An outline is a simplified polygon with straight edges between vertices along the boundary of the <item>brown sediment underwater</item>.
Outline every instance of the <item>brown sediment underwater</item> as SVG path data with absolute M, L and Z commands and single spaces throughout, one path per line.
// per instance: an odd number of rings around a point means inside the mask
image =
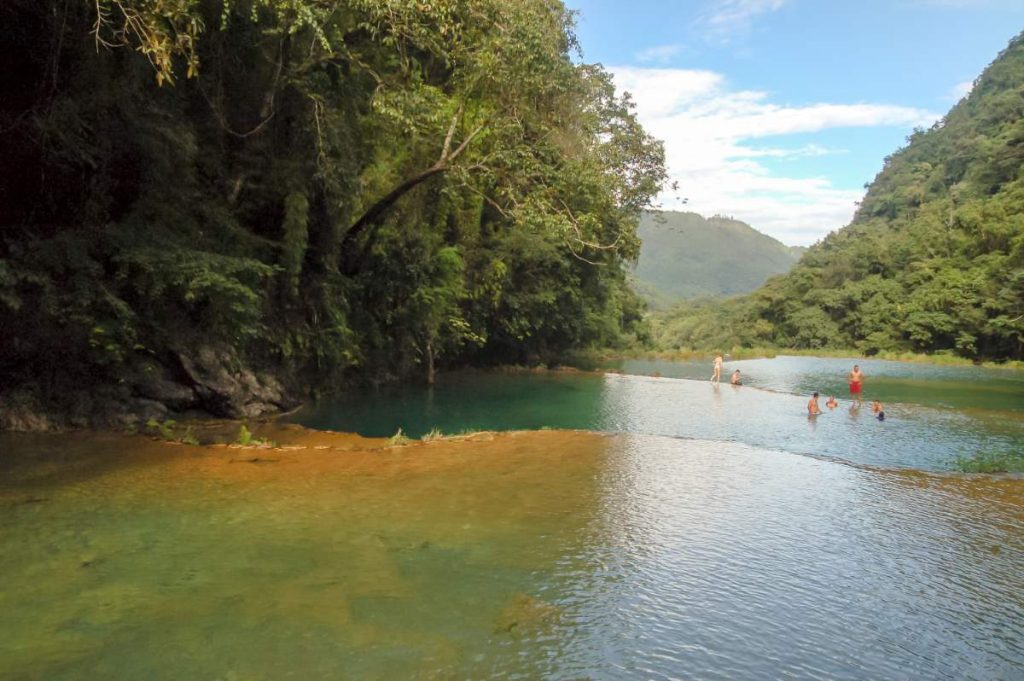
M 271 447 L 191 446 L 114 433 L 3 437 L 0 464 L 0 666 L 18 679 L 125 678 L 463 678 L 580 676 L 628 663 L 658 676 L 704 667 L 726 654 L 737 666 L 720 668 L 734 678 L 757 678 L 779 669 L 795 674 L 810 663 L 832 675 L 890 676 L 911 663 L 932 672 L 940 647 L 957 649 L 963 664 L 1024 668 L 1024 580 L 1017 569 L 1024 554 L 1024 480 L 868 469 L 727 443 L 568 431 L 489 433 L 405 444 L 267 423 L 254 434 L 277 444 Z M 881 622 L 907 643 L 878 657 L 855 655 Z M 229 436 L 238 424 L 225 424 L 195 431 L 200 437 Z M 791 666 L 764 666 L 779 649 L 791 650 Z M 1001 629 L 998 652 L 978 632 Z

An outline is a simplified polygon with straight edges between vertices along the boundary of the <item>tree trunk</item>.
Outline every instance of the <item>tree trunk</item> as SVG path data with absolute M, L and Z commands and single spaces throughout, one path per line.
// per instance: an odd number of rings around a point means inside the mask
M 425 352 L 427 360 L 427 381 L 428 385 L 433 385 L 435 382 L 435 374 L 434 355 L 431 342 L 427 340 L 425 347 Z
M 343 249 L 348 246 L 368 227 L 376 222 L 384 213 L 389 208 L 406 193 L 434 175 L 447 171 L 449 166 L 443 164 L 436 164 L 402 183 L 367 209 L 364 213 L 347 231 L 342 242 Z
M 451 150 L 452 141 L 462 114 L 461 105 L 452 120 L 444 141 L 440 157 L 432 166 L 403 182 L 368 208 L 345 233 L 342 242 L 342 256 L 351 266 L 343 268 L 349 274 L 353 274 L 362 257 L 352 257 L 350 248 L 357 238 L 369 227 L 378 223 L 386 211 L 402 196 L 423 182 L 435 175 L 446 172 L 451 168 L 452 164 L 467 148 L 472 141 L 488 125 L 486 121 L 477 126 L 455 149 Z
M 446 164 L 435 164 L 426 170 L 407 180 L 376 202 L 347 230 L 342 239 L 340 248 L 341 258 L 341 271 L 347 275 L 355 275 L 361 267 L 365 254 L 366 248 L 356 248 L 356 241 L 361 234 L 380 220 L 388 209 L 402 196 L 426 180 L 449 169 Z

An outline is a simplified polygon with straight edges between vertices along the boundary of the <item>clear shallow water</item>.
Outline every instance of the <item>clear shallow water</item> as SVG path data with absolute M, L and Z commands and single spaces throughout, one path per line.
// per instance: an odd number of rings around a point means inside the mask
M 608 437 L 587 433 L 526 433 L 386 449 L 336 435 L 286 431 L 263 433 L 299 449 L 245 450 L 177 447 L 124 436 L 0 437 L 0 678 L 9 679 L 580 679 L 1015 679 L 1024 676 L 1024 482 L 869 470 L 728 443 L 633 435 Z
M 446 433 L 480 430 L 581 429 L 737 442 L 788 452 L 834 458 L 859 464 L 939 470 L 951 470 L 957 457 L 971 457 L 979 452 L 1024 449 L 1024 379 L 1016 373 L 919 365 L 863 362 L 867 378 L 866 398 L 885 398 L 886 422 L 876 422 L 867 406 L 859 408 L 841 392 L 841 407 L 810 420 L 805 413 L 809 393 L 793 394 L 806 386 L 827 386 L 837 373 L 845 383 L 846 360 L 821 360 L 814 358 L 779 358 L 726 364 L 749 375 L 749 384 L 739 387 L 709 384 L 705 364 L 627 362 L 621 369 L 639 374 L 659 373 L 661 377 L 565 372 L 505 374 L 475 372 L 445 375 L 435 387 L 406 386 L 344 396 L 313 405 L 292 417 L 301 424 L 318 429 L 356 432 L 369 436 L 390 436 L 399 428 L 416 438 L 436 428 Z M 913 400 L 936 393 L 975 396 L 978 404 L 999 404 L 1002 409 L 938 407 L 931 399 Z M 893 402 L 880 393 L 888 380 L 891 392 L 909 401 Z M 702 381 L 684 378 L 699 371 Z
M 779 356 L 774 358 L 726 361 L 722 379 L 727 380 L 734 369 L 740 369 L 745 385 L 781 392 L 809 395 L 815 391 L 842 399 L 850 397 L 846 377 L 856 363 L 866 375 L 864 386 L 866 399 L 970 410 L 974 409 L 1024 412 L 1024 371 L 964 366 L 945 366 L 932 364 L 863 359 L 825 358 L 798 356 Z M 607 365 L 629 374 L 648 375 L 655 373 L 668 377 L 706 380 L 711 374 L 711 364 L 707 361 L 624 360 Z

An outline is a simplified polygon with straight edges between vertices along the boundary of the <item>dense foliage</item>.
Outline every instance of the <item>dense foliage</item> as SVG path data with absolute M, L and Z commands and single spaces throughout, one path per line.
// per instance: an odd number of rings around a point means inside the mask
M 640 317 L 641 305 L 625 284 L 623 263 L 636 257 L 638 216 L 664 180 L 662 147 L 639 127 L 628 99 L 618 97 L 605 70 L 576 61 L 572 16 L 558 0 L 8 0 L 0 8 L 6 36 L 0 49 L 6 77 L 0 83 L 0 324 L 0 383 L 58 388 L 72 381 L 118 381 L 138 367 L 167 366 L 196 345 L 216 344 L 240 362 L 280 367 L 284 374 L 325 382 L 354 371 L 376 378 L 432 373 L 435 358 L 442 362 L 509 362 L 549 358 L 568 348 L 619 343 Z
M 805 249 L 787 246 L 740 221 L 721 216 L 706 218 L 691 212 L 660 211 L 644 213 L 638 232 L 642 242 L 639 258 L 634 273 L 634 287 L 652 307 L 665 307 L 682 299 L 706 296 L 732 295 L 753 291 L 771 276 L 786 272 L 793 266 Z
M 774 278 L 750 296 L 724 301 L 706 301 L 675 309 L 657 321 L 657 338 L 666 345 L 723 348 L 766 345 L 797 348 L 856 348 L 868 354 L 883 351 L 950 352 L 967 358 L 1024 358 L 1024 61 L 1024 37 L 1017 37 L 977 80 L 972 92 L 931 129 L 915 131 L 904 148 L 886 159 L 884 168 L 869 187 L 852 223 L 811 248 L 789 274 Z

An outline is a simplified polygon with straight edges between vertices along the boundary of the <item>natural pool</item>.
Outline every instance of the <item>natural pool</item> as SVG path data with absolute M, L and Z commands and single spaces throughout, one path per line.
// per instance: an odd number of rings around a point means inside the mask
M 808 421 L 803 391 L 826 386 L 850 362 L 783 358 L 738 364 L 750 383 L 740 388 L 707 384 L 704 364 L 628 364 L 621 369 L 663 376 L 571 373 L 448 375 L 436 387 L 381 391 L 315 405 L 294 417 L 309 425 L 382 435 L 475 429 L 524 430 L 388 446 L 387 441 L 268 423 L 257 433 L 280 444 L 270 449 L 181 446 L 124 434 L 0 435 L 0 680 L 193 679 L 233 680 L 320 679 L 1024 679 L 1024 479 L 920 471 L 947 469 L 952 458 L 982 448 L 1021 447 L 1024 406 L 1018 373 L 865 363 L 868 398 L 886 395 L 888 419 L 881 424 L 845 401 L 840 409 Z
M 85 679 L 765 679 L 1012 679 L 1024 675 L 1024 492 L 1021 481 L 871 470 L 728 443 L 646 436 L 558 432 L 508 434 L 386 448 L 380 442 L 300 430 L 272 430 L 266 434 L 291 447 L 272 450 L 185 447 L 117 435 L 0 438 L 0 576 L 0 679 Z
M 292 417 L 296 421 L 312 428 L 358 432 L 370 436 L 390 436 L 399 428 L 416 438 L 436 428 L 446 433 L 479 430 L 583 429 L 736 442 L 793 453 L 829 457 L 859 464 L 938 470 L 951 470 L 957 457 L 971 457 L 979 452 L 1024 449 L 1024 375 L 1020 372 L 861 360 L 866 375 L 865 398 L 884 400 L 888 420 L 879 424 L 867 408 L 849 400 L 844 378 L 854 361 L 803 357 L 780 358 L 727 363 L 725 379 L 733 368 L 740 368 L 746 379 L 743 387 L 708 383 L 709 363 L 628 361 L 616 366 L 624 375 L 582 372 L 502 373 L 472 372 L 445 375 L 435 387 L 413 385 L 354 394 L 316 404 Z M 836 394 L 842 402 L 839 408 L 808 420 L 805 406 L 812 390 L 820 390 L 823 409 L 828 394 Z
M 867 397 L 889 403 L 900 403 L 968 410 L 975 409 L 1024 412 L 1024 372 L 1006 369 L 864 359 L 826 358 L 803 356 L 780 356 L 772 358 L 726 361 L 727 370 L 740 369 L 746 385 L 781 392 L 806 395 L 818 390 L 822 395 L 833 394 L 841 398 L 848 395 L 847 376 L 853 365 L 858 364 L 866 376 L 865 387 Z M 609 363 L 609 367 L 631 374 L 646 375 L 656 373 L 669 377 L 705 380 L 710 376 L 710 364 L 706 361 L 623 360 Z

